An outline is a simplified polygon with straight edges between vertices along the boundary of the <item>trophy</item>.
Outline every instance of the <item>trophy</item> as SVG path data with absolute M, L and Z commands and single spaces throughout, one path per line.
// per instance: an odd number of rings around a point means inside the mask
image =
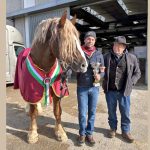
M 92 61 L 91 66 L 93 68 L 93 72 L 95 76 L 97 74 L 101 71 L 100 70 L 101 63 L 97 62 L 93 62 Z M 95 79 L 93 85 L 94 86 L 100 86 L 100 85 L 99 81 Z

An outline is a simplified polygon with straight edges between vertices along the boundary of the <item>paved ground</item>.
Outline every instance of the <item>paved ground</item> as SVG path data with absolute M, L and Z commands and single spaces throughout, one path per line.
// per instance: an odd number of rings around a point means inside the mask
M 96 141 L 96 145 L 94 147 L 90 147 L 87 143 L 85 146 L 79 147 L 77 146 L 78 126 L 77 110 L 76 87 L 76 83 L 69 83 L 70 97 L 66 98 L 62 100 L 62 106 L 63 110 L 62 119 L 62 123 L 67 133 L 69 140 L 65 143 L 57 142 L 54 135 L 54 124 L 55 122 L 52 110 L 52 106 L 45 107 L 41 116 L 38 117 L 39 133 L 39 139 L 38 143 L 32 145 L 27 143 L 26 139 L 29 121 L 29 117 L 25 114 L 24 110 L 25 104 L 21 96 L 20 95 L 19 90 L 13 90 L 12 86 L 7 86 L 7 149 L 10 150 L 79 150 L 77 149 L 86 150 L 101 150 L 99 149 L 106 150 L 148 150 L 148 126 L 147 122 L 148 110 L 148 99 L 146 98 L 148 93 L 145 86 L 137 86 L 133 91 L 131 97 L 131 117 L 132 133 L 136 141 L 131 144 L 127 143 L 121 138 L 120 131 L 120 122 L 119 120 L 117 135 L 114 139 L 107 138 L 107 134 L 109 127 L 107 121 L 107 109 L 103 92 L 100 92 L 100 96 L 97 109 L 95 125 L 95 129 L 94 136 Z M 118 111 L 119 119 L 120 121 L 120 116 Z

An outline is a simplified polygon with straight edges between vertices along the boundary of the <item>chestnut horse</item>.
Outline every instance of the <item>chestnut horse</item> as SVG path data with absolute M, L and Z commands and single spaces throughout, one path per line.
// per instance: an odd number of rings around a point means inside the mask
M 87 64 L 85 56 L 82 50 L 80 45 L 79 36 L 78 32 L 75 27 L 71 21 L 67 19 L 67 15 L 68 14 L 64 13 L 61 18 L 57 18 L 51 19 L 51 18 L 44 20 L 37 26 L 33 40 L 32 44 L 31 49 L 26 49 L 19 54 L 17 62 L 15 78 L 14 87 L 15 89 L 20 88 L 21 94 L 26 102 L 28 102 L 28 113 L 31 119 L 31 122 L 28 134 L 27 139 L 29 143 L 35 143 L 38 141 L 38 137 L 36 117 L 40 113 L 41 109 L 41 104 L 40 106 L 42 96 L 44 89 L 42 85 L 47 80 L 47 76 L 52 68 L 55 68 L 56 64 L 59 66 L 60 63 L 61 67 L 57 67 L 59 68 L 60 74 L 62 68 L 66 69 L 69 67 L 76 72 L 86 72 L 87 68 Z M 55 80 L 58 84 L 60 82 L 59 78 L 59 74 L 55 79 L 54 83 L 50 83 L 52 78 L 48 78 L 49 82 L 48 83 L 48 89 L 53 101 L 53 110 L 56 121 L 55 124 L 55 134 L 58 140 L 63 141 L 67 141 L 67 136 L 61 124 L 61 115 L 62 111 L 60 103 L 60 95 L 54 91 Z M 33 76 L 40 71 L 39 75 L 44 74 L 43 78 L 39 81 L 41 79 L 34 80 Z M 59 92 L 59 87 L 55 85 L 58 90 Z M 41 85 L 37 85 L 38 81 Z M 38 78 L 38 74 L 35 78 Z M 43 79 L 45 75 L 46 79 Z

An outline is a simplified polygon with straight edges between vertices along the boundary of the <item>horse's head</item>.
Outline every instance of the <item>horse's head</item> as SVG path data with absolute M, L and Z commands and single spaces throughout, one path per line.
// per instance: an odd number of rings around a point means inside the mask
M 80 45 L 79 34 L 75 27 L 71 21 L 67 19 L 67 15 L 68 14 L 64 13 L 61 18 L 48 19 L 41 22 L 39 26 L 42 26 L 40 27 L 41 31 L 40 36 L 43 36 L 43 42 L 48 43 L 49 49 L 53 54 L 55 57 L 59 59 L 61 63 L 63 68 L 67 69 L 69 67 L 76 72 L 86 72 L 87 68 L 87 62 L 83 51 L 82 50 Z
M 85 56 L 83 51 L 82 50 L 80 45 L 79 34 L 74 25 L 72 22 L 74 22 L 75 19 L 71 19 L 73 20 L 71 23 L 71 21 L 67 19 L 67 15 L 65 12 L 62 17 L 58 20 L 57 27 L 57 32 L 56 37 L 57 45 L 55 50 L 54 51 L 55 55 L 60 59 L 62 64 L 64 68 L 67 68 L 69 66 L 76 72 L 86 72 L 87 68 L 87 64 Z

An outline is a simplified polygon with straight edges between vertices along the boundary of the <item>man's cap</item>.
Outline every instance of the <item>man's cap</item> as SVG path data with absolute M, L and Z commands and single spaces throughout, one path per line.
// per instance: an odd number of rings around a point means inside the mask
M 96 40 L 96 33 L 94 31 L 90 31 L 86 33 L 84 37 L 84 39 L 90 36 L 94 37 Z
M 126 40 L 125 36 L 117 36 L 119 37 L 115 37 L 115 39 L 114 43 L 119 43 L 127 45 L 130 44 L 126 42 Z

